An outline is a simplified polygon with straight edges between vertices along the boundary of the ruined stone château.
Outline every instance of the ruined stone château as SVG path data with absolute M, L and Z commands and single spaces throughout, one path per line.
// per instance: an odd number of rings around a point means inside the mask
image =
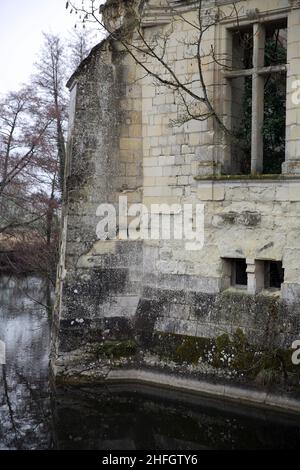
M 249 368 L 241 351 L 235 350 L 241 361 L 231 368 L 227 357 L 222 359 L 218 350 L 224 341 L 224 350 L 239 341 L 242 349 L 254 346 L 262 355 L 269 351 L 290 351 L 292 342 L 300 336 L 300 92 L 300 2 L 291 0 L 249 0 L 232 3 L 226 0 L 203 0 L 199 24 L 199 1 L 179 0 L 107 0 L 102 10 L 103 20 L 110 35 L 91 51 L 69 81 L 71 103 L 66 174 L 66 200 L 64 208 L 58 295 L 53 333 L 53 369 L 57 377 L 64 380 L 95 380 L 107 376 L 141 378 L 146 370 L 167 370 L 178 378 L 189 372 L 199 380 L 218 377 L 222 380 L 241 379 Z M 102 203 L 113 204 L 118 212 L 119 196 L 127 196 L 129 205 L 141 203 L 148 208 L 154 204 L 204 204 L 204 246 L 200 249 L 187 249 L 186 239 L 126 239 L 120 220 L 115 237 L 105 240 L 97 239 L 96 228 L 100 219 L 96 208 Z M 268 139 L 266 120 L 271 108 L 273 123 L 272 139 Z M 269 104 L 274 92 L 267 87 L 275 83 L 277 112 Z M 280 372 L 280 367 L 270 362 L 262 368 Z M 267 145 L 274 137 L 280 141 L 272 147 Z M 246 143 L 243 147 L 238 144 L 239 134 Z M 285 379 L 289 378 L 289 365 L 285 365 Z M 200 33 L 200 68 L 197 53 Z M 259 365 L 254 365 L 256 375 L 260 374 Z M 152 55 L 149 45 L 156 51 Z

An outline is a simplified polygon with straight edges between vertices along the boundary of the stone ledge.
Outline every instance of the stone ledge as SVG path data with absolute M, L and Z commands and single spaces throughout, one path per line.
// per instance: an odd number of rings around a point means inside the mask
M 176 390 L 209 397 L 222 399 L 256 407 L 260 407 L 283 412 L 300 413 L 300 401 L 295 399 L 262 391 L 221 384 L 214 384 L 209 382 L 188 378 L 178 377 L 161 373 L 144 370 L 130 369 L 110 370 L 105 379 L 106 383 L 130 383 L 143 384 Z
M 199 175 L 192 177 L 197 181 L 211 182 L 215 182 L 222 181 L 220 182 L 233 181 L 264 181 L 262 182 L 269 181 L 294 181 L 292 180 L 300 181 L 300 175 L 294 175 L 272 174 L 263 174 L 259 175 L 205 175 L 203 176 Z
M 254 294 L 248 291 L 246 286 L 236 287 L 237 286 L 232 286 L 223 290 L 222 289 L 222 293 L 236 294 L 249 296 L 253 295 L 276 299 L 280 300 L 281 298 L 282 300 L 282 293 L 280 289 L 273 289 L 275 290 L 265 288 L 259 291 L 258 293 Z

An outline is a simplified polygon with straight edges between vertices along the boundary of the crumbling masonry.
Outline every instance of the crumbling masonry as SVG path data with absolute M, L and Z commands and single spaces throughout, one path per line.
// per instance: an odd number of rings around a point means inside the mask
M 276 384 L 290 387 L 298 383 L 299 373 L 290 363 L 292 342 L 300 336 L 300 103 L 297 88 L 300 77 L 300 2 L 289 0 L 252 0 L 237 2 L 234 15 L 231 2 L 224 0 L 204 0 L 201 11 L 204 23 L 212 13 L 220 19 L 204 31 L 200 54 L 209 56 L 212 46 L 216 57 L 227 57 L 227 63 L 221 60 L 203 60 L 201 69 L 215 113 L 229 130 L 241 117 L 241 87 L 246 76 L 252 80 L 252 116 L 251 159 L 248 173 L 242 172 L 237 145 L 212 115 L 202 120 L 183 118 L 181 94 L 170 86 L 164 85 L 143 69 L 142 64 L 166 78 L 169 74 L 150 54 L 144 53 L 136 30 L 140 28 L 149 43 L 155 37 L 167 37 L 164 59 L 180 81 L 191 83 L 190 88 L 199 91 L 199 67 L 192 39 L 200 1 L 161 0 L 133 1 L 107 1 L 103 9 L 103 17 L 110 35 L 89 54 L 69 81 L 71 103 L 66 176 L 66 200 L 64 209 L 58 293 L 54 320 L 52 367 L 58 380 L 83 382 L 100 380 L 112 374 L 126 376 L 126 371 L 166 371 L 173 377 L 191 376 L 209 381 L 257 383 L 262 371 L 273 372 Z M 186 250 L 185 240 L 145 240 L 97 239 L 96 228 L 99 221 L 96 211 L 100 203 L 111 203 L 118 207 L 119 196 L 128 196 L 128 204 L 205 204 L 205 237 L 203 250 Z M 264 117 L 263 99 L 265 74 L 282 73 L 286 78 L 286 127 L 284 160 L 278 172 L 264 171 L 262 130 Z M 287 53 L 286 63 L 266 65 L 264 61 L 264 41 L 270 28 L 282 29 Z M 240 51 L 235 45 L 234 33 L 238 29 L 253 32 L 252 69 L 236 65 Z M 141 64 L 127 50 L 122 37 L 130 38 L 138 47 L 136 54 Z M 264 365 L 255 362 L 251 347 L 264 358 Z M 232 367 L 228 361 L 228 351 L 240 359 Z M 138 28 L 136 17 L 142 18 Z

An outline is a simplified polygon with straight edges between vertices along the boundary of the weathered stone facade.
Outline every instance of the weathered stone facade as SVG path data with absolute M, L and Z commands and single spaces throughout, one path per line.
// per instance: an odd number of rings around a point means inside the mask
M 240 23 L 243 27 L 287 20 L 287 84 L 286 155 L 281 175 L 264 175 L 252 170 L 252 175 L 230 174 L 231 146 L 213 117 L 172 125 L 181 112 L 178 94 L 170 87 L 157 83 L 136 61 L 114 34 L 95 47 L 70 80 L 71 104 L 66 186 L 58 296 L 53 335 L 53 371 L 64 380 L 104 376 L 111 367 L 174 367 L 180 375 L 190 370 L 189 361 L 182 360 L 177 369 L 171 361 L 162 360 L 162 344 L 174 335 L 177 350 L 184 338 L 196 338 L 213 341 L 227 334 L 230 339 L 238 332 L 243 332 L 244 341 L 262 351 L 287 351 L 300 333 L 300 109 L 292 98 L 295 80 L 299 80 L 300 20 L 300 2 L 284 0 L 250 0 L 237 3 Z M 99 220 L 95 211 L 101 202 L 117 204 L 120 195 L 127 195 L 128 203 L 159 204 L 205 203 L 205 242 L 202 250 L 186 250 L 184 240 L 97 240 L 96 227 Z M 137 43 L 135 25 L 127 10 L 129 4 L 141 15 L 144 34 L 150 40 L 157 33 L 168 35 L 166 58 L 179 80 L 195 80 L 195 92 L 200 90 L 197 60 L 186 54 L 198 5 L 196 1 L 157 1 L 123 2 L 108 2 L 102 11 L 110 31 L 127 22 Z M 220 62 L 203 60 L 203 73 L 214 107 L 227 125 L 230 120 L 229 106 L 232 99 L 229 80 Z M 205 0 L 203 14 L 214 11 L 221 19 L 204 33 L 201 45 L 203 55 L 214 47 L 219 54 L 225 54 L 230 42 L 230 30 L 237 24 L 227 18 L 223 21 L 221 12 L 232 7 L 231 2 L 219 0 Z M 282 262 L 284 278 L 280 289 L 265 289 L 263 268 L 266 262 Z M 231 284 L 231 260 L 246 259 L 248 282 L 247 288 L 241 289 Z M 197 365 L 193 364 L 193 374 L 226 377 L 218 366 L 204 367 L 200 356 Z M 139 50 L 139 60 L 163 76 L 166 72 L 150 57 Z M 124 345 L 125 351 L 114 361 L 113 345 Z M 105 344 L 110 345 L 110 354 L 105 354 Z

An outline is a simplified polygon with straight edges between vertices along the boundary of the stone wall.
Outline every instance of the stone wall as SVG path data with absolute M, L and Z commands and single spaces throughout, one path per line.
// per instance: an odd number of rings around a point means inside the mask
M 70 127 L 66 185 L 68 198 L 65 204 L 58 297 L 55 320 L 55 352 L 52 359 L 53 371 L 60 377 L 104 376 L 109 367 L 122 367 L 133 363 L 137 367 L 150 367 L 152 355 L 162 358 L 157 343 L 158 335 L 174 335 L 176 345 L 185 338 L 198 338 L 210 341 L 206 344 L 214 350 L 214 340 L 225 335 L 231 338 L 240 331 L 249 349 L 254 346 L 268 355 L 290 350 L 292 341 L 299 336 L 300 267 L 300 182 L 297 175 L 300 150 L 297 143 L 300 114 L 288 97 L 287 116 L 287 153 L 282 175 L 254 175 L 246 177 L 221 174 L 228 162 L 228 146 L 214 118 L 179 123 L 182 110 L 178 93 L 156 81 L 137 64 L 121 43 L 109 38 L 95 48 L 70 80 L 73 108 Z M 96 231 L 97 222 L 96 209 L 101 202 L 117 204 L 120 195 L 127 195 L 129 204 L 142 202 L 147 208 L 152 204 L 205 204 L 204 248 L 197 250 L 186 250 L 185 240 L 97 240 Z M 184 16 L 171 23 L 174 12 L 163 2 L 148 1 L 144 13 L 145 38 L 149 41 L 158 33 L 168 35 L 166 58 L 179 80 L 191 80 L 194 93 L 201 93 L 197 61 L 187 56 L 186 43 L 194 36 L 191 25 L 196 15 L 195 2 L 186 3 L 173 1 L 171 7 Z M 279 17 L 288 17 L 288 81 L 298 76 L 295 47 L 300 45 L 300 6 L 286 0 L 270 0 L 262 6 L 260 1 L 238 2 L 241 7 L 241 21 L 249 22 L 249 11 L 256 11 L 264 21 Z M 231 97 L 219 63 L 203 59 L 204 76 L 210 99 L 221 113 Z M 260 264 L 266 260 L 282 262 L 285 273 L 281 289 L 276 291 L 259 288 Z M 207 30 L 201 44 L 203 56 L 210 51 L 213 44 L 221 52 L 227 43 L 228 21 Z M 245 259 L 247 263 L 248 288 L 243 290 L 230 286 L 227 259 Z M 167 79 L 168 72 L 143 52 L 137 57 L 144 65 Z M 219 8 L 229 8 L 228 2 L 206 1 L 206 7 L 220 13 Z M 114 355 L 112 345 L 124 345 L 125 353 Z M 208 374 L 220 376 L 216 365 Z M 163 363 L 157 358 L 155 368 Z M 163 365 L 172 368 L 171 360 Z

